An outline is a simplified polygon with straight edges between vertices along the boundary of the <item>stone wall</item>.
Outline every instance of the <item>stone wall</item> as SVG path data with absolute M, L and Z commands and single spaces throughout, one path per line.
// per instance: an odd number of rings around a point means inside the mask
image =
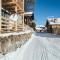
M 19 46 L 19 48 L 28 41 L 31 37 L 32 33 L 30 32 L 28 33 L 20 34 L 16 35 L 12 35 L 1 37 L 0 38 L 0 53 L 5 54 L 9 52 L 15 51 Z

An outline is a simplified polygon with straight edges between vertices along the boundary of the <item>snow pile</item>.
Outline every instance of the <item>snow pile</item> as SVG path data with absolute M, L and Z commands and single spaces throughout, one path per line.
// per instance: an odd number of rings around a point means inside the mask
M 20 48 L 19 48 L 14 52 L 10 53 L 6 55 L 2 58 L 0 58 L 0 60 L 60 60 L 60 46 L 59 48 L 60 44 L 59 46 L 58 42 L 60 42 L 60 38 L 57 37 L 50 34 L 45 34 L 41 33 L 43 34 L 32 35 L 32 38 L 24 45 Z M 57 44 L 56 42 L 57 41 Z M 56 44 L 55 45 L 55 43 L 56 43 Z
M 18 32 L 8 33 L 0 34 L 0 38 L 2 36 L 3 37 L 13 35 L 18 35 L 22 34 L 29 33 L 32 31 L 28 30 L 23 32 Z

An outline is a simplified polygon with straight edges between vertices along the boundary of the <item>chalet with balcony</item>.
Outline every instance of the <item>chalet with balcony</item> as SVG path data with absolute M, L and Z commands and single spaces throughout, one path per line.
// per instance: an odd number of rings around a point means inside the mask
M 22 19 L 22 22 L 20 22 L 21 21 L 19 18 L 19 17 L 24 17 L 24 0 L 0 0 L 0 32 L 12 32 L 12 31 L 18 31 L 19 30 L 19 31 L 22 31 L 23 29 L 24 22 L 23 21 L 24 21 L 24 19 Z M 13 19 L 12 18 L 10 19 L 10 18 L 12 15 Z M 19 17 L 15 15 L 19 15 Z M 20 24 L 17 23 L 20 22 Z M 19 28 L 19 27 L 22 27 L 22 28 Z M 17 18 L 18 17 L 18 18 Z M 16 19 L 15 18 L 16 18 Z M 19 27 L 18 26 L 19 26 Z
M 27 24 L 30 24 L 28 23 L 34 19 L 34 13 L 32 13 L 33 11 L 33 6 L 34 0 L 0 0 L 0 32 L 10 32 L 14 31 L 12 32 L 17 31 L 23 31 L 25 26 L 25 22 Z M 28 9 L 28 7 L 29 7 L 29 8 Z M 20 19 L 20 17 L 21 17 L 21 18 Z

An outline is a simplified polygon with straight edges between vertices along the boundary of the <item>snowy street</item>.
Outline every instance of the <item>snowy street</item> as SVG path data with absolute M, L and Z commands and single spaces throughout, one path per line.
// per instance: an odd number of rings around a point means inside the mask
M 4 56 L 0 56 L 0 60 L 60 60 L 60 36 L 53 35 L 48 33 L 36 33 L 34 34 L 33 34 L 31 39 L 24 45 L 20 48 L 19 48 L 14 52 L 7 54 Z

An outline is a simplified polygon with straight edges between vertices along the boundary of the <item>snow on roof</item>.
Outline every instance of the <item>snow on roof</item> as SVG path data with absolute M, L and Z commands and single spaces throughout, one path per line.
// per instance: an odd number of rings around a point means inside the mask
M 0 34 L 0 37 L 4 37 L 12 35 L 19 35 L 27 33 L 30 33 L 32 31 L 28 30 L 23 32 L 18 32 L 8 33 Z
M 37 30 L 42 30 L 42 28 L 36 27 Z
M 58 23 L 50 22 L 49 24 L 51 25 L 60 24 L 60 23 Z
M 26 12 L 23 14 L 33 14 L 33 12 Z
M 46 27 L 43 25 L 38 25 L 35 27 Z
M 50 25 L 60 24 L 60 18 L 48 18 L 48 21 Z

